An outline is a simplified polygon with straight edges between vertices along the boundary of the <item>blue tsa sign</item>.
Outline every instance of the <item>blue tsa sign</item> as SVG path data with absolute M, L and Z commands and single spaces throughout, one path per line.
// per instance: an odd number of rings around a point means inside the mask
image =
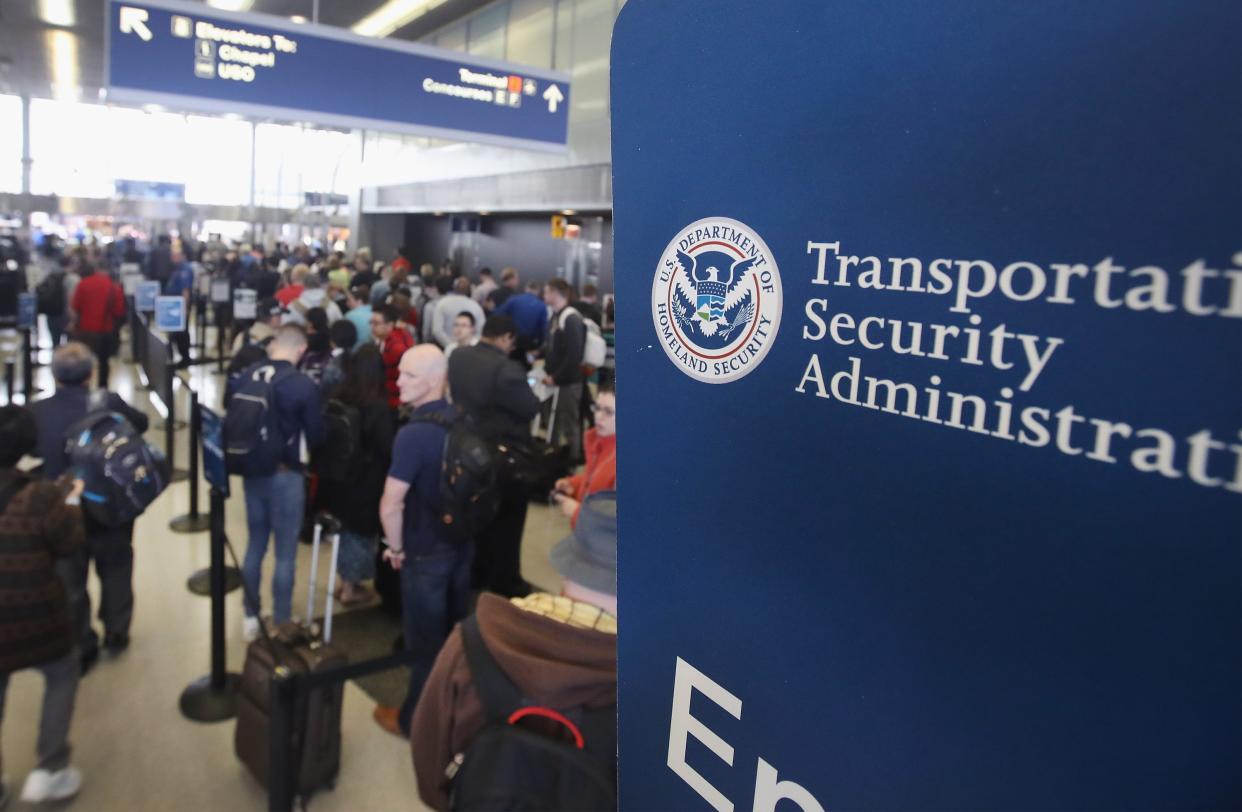
M 187 329 L 187 315 L 185 299 L 181 296 L 157 296 L 155 303 L 155 324 L 156 328 L 165 332 L 181 332 Z
M 154 310 L 156 306 L 156 300 L 159 296 L 161 291 L 161 284 L 157 281 L 144 280 L 137 283 L 135 290 L 135 308 L 140 312 L 150 312 Z
M 17 329 L 31 329 L 36 326 L 37 316 L 37 301 L 35 293 L 19 293 L 17 297 Z
M 454 51 L 393 40 L 363 37 L 335 27 L 293 23 L 284 18 L 260 14 L 227 12 L 172 0 L 138 3 L 108 0 L 106 80 L 109 100 L 164 104 L 187 109 L 317 121 L 338 126 L 400 132 L 542 150 L 563 150 L 567 142 L 570 87 L 567 74 L 465 55 Z
M 618 309 L 620 528 L 619 744 L 620 808 L 642 810 L 1169 810 L 1242 808 L 1242 129 L 1242 3 L 1213 0 L 783 0 L 628 0 L 617 19 L 612 48 L 612 136 Z

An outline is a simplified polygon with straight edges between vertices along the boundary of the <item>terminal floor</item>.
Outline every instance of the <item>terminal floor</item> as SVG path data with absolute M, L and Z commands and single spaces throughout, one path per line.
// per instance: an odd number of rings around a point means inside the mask
M 186 577 L 209 564 L 208 534 L 175 534 L 168 529 L 169 519 L 188 512 L 188 485 L 175 482 L 137 523 L 135 538 L 135 614 L 130 648 L 116 658 L 105 656 L 80 685 L 72 731 L 73 761 L 85 774 L 82 792 L 69 809 L 120 811 L 266 810 L 266 793 L 233 755 L 233 722 L 202 724 L 186 720 L 178 710 L 178 698 L 186 685 L 209 671 L 209 600 L 186 591 Z M 407 744 L 380 730 L 370 718 L 375 701 L 352 681 L 345 688 L 341 774 L 335 790 L 316 795 L 311 805 L 316 811 L 421 810 Z M 43 684 L 36 672 L 21 672 L 12 679 L 2 725 L 4 773 L 15 796 L 8 809 L 33 808 L 16 801 L 24 776 L 35 766 L 34 745 Z M 548 562 L 548 550 L 568 532 L 568 522 L 548 508 L 532 504 L 523 545 L 523 573 L 533 584 L 552 588 L 557 579 Z M 240 670 L 245 645 L 241 635 L 241 598 L 238 590 L 227 597 L 227 662 L 230 671 Z M 137 381 L 131 365 L 116 364 L 111 387 L 161 421 L 144 393 L 134 397 Z M 244 510 L 238 481 L 227 507 L 227 531 L 240 556 L 245 546 Z M 222 384 L 211 368 L 194 367 L 188 377 L 205 404 L 218 405 Z M 312 548 L 299 544 L 298 576 L 294 599 L 294 614 L 304 613 Z M 189 433 L 177 433 L 177 466 L 185 467 Z M 177 395 L 180 415 L 188 413 L 188 394 L 182 390 Z M 37 384 L 51 387 L 47 368 L 38 369 Z M 148 438 L 163 448 L 163 432 L 153 428 Z M 327 576 L 326 544 L 319 569 L 320 583 Z M 272 562 L 270 551 L 264 581 L 265 606 Z M 206 488 L 201 491 L 201 510 L 207 511 Z M 97 588 L 92 575 L 92 594 L 97 607 Z

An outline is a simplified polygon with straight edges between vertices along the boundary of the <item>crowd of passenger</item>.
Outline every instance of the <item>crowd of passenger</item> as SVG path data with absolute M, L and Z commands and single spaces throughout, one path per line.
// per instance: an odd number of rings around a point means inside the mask
M 245 590 L 243 634 L 248 641 L 291 620 L 298 540 L 324 511 L 341 525 L 336 599 L 347 608 L 383 602 L 401 614 L 404 644 L 414 658 L 404 702 L 398 707 L 377 706 L 373 717 L 383 729 L 411 741 L 420 794 L 434 808 L 448 808 L 449 765 L 489 719 L 471 679 L 459 623 L 470 615 L 493 658 L 522 693 L 552 707 L 611 708 L 616 702 L 616 401 L 610 372 L 583 364 L 588 332 L 612 327 L 593 285 L 577 291 L 561 278 L 523 285 L 517 269 L 481 269 L 473 279 L 448 262 L 413 266 L 404 247 L 385 263 L 363 248 L 349 258 L 338 252 L 178 243 L 162 236 L 145 254 L 123 240 L 108 249 L 81 248 L 63 255 L 37 291 L 53 337 L 56 393 L 27 407 L 0 408 L 0 572 L 15 550 L 30 553 L 20 581 L 0 581 L 0 700 L 11 671 L 36 666 L 48 679 L 39 738 L 39 767 L 28 778 L 21 797 L 34 801 L 65 799 L 76 793 L 82 777 L 69 763 L 67 736 L 77 682 L 106 651 L 117 655 L 127 647 L 132 613 L 133 526 L 97 527 L 73 505 L 81 486 L 66 469 L 64 432 L 91 409 L 112 408 L 145 432 L 147 419 L 106 388 L 127 304 L 114 269 L 132 262 L 167 295 L 190 296 L 198 288 L 191 259 L 214 281 L 228 281 L 230 297 L 211 304 L 230 355 L 224 405 L 251 380 L 268 380 L 281 447 L 271 470 L 249 470 L 242 478 L 248 538 L 242 568 Z M 513 449 L 535 470 L 497 470 L 495 511 L 465 542 L 445 529 L 441 507 L 442 465 L 448 431 L 459 420 L 495 446 Z M 521 575 L 521 546 L 531 500 L 549 500 L 571 521 L 572 533 L 553 550 L 551 563 L 563 580 L 557 595 L 536 591 Z M 102 637 L 93 630 L 86 580 L 92 560 L 100 581 Z M 253 290 L 254 311 L 234 313 L 233 290 Z M 269 593 L 262 590 L 261 567 L 270 545 L 276 558 Z M 181 365 L 192 361 L 188 332 L 174 337 Z M 20 473 L 16 465 L 27 454 L 43 460 L 34 474 Z M 30 598 L 25 605 L 6 600 L 8 584 Z M 546 429 L 546 441 L 531 434 L 533 424 Z M 597 746 L 614 754 L 615 738 Z

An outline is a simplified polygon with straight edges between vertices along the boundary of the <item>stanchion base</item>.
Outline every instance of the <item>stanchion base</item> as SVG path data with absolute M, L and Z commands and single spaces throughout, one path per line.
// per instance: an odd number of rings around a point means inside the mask
M 187 580 L 187 589 L 195 595 L 210 596 L 210 568 L 204 568 L 192 574 Z M 225 590 L 226 594 L 240 588 L 242 583 L 239 570 L 234 567 L 225 567 Z
M 181 469 L 174 469 L 171 474 L 170 481 L 175 483 L 184 481 L 188 479 L 188 471 Z
M 173 419 L 173 427 L 174 431 L 179 431 L 185 429 L 187 424 L 184 420 L 178 419 Z M 166 427 L 166 421 L 162 421 L 151 428 L 156 431 L 164 431 Z
M 225 675 L 225 686 L 220 690 L 212 689 L 210 676 L 204 676 L 187 686 L 181 694 L 179 702 L 181 713 L 188 719 L 199 722 L 215 722 L 229 720 L 236 716 L 236 696 L 240 682 L 240 675 L 230 673 Z
M 208 514 L 187 514 L 172 519 L 169 524 L 170 529 L 179 533 L 193 533 L 202 532 L 208 530 L 210 526 L 210 518 Z

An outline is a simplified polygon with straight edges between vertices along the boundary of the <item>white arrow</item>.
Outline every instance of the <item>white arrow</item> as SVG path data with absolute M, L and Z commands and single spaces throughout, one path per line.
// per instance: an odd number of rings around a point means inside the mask
M 560 102 L 564 100 L 564 96 L 556 84 L 552 84 L 548 88 L 541 96 L 548 102 L 548 108 L 550 113 L 555 113 Z
M 119 24 L 122 33 L 135 33 L 145 42 L 151 40 L 153 36 L 146 24 L 148 17 L 148 11 L 143 9 L 121 6 Z

